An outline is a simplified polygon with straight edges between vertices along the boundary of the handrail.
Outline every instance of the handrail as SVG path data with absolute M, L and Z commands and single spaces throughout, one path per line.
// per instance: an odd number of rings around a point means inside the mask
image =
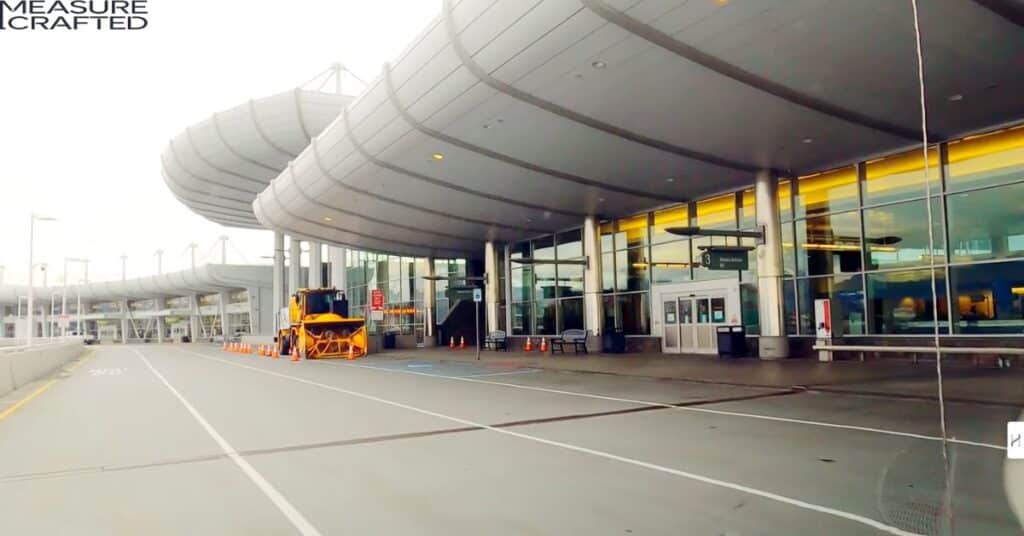
M 818 351 L 841 351 L 864 352 L 895 353 L 933 353 L 937 350 L 943 354 L 972 354 L 979 353 L 1017 355 L 1024 355 L 1024 348 L 994 347 L 957 347 L 941 346 L 937 349 L 932 346 L 877 346 L 855 345 L 813 345 L 812 349 Z

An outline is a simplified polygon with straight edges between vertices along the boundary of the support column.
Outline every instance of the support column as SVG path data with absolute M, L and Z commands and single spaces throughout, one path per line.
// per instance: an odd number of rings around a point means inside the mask
M 332 247 L 328 247 L 328 258 L 330 265 L 330 285 L 340 291 L 347 292 L 348 287 L 347 276 L 347 248 Z
M 165 324 L 163 312 L 166 307 L 166 301 L 162 298 L 156 299 L 156 304 L 157 314 L 156 319 L 157 341 L 159 345 L 163 343 Z
M 288 267 L 288 295 L 292 295 L 300 288 L 301 260 L 301 241 L 294 237 L 290 237 Z
M 196 343 L 201 335 L 200 326 L 200 321 L 199 298 L 197 294 L 190 297 L 190 308 L 191 312 L 190 319 L 190 340 L 192 343 Z
M 286 294 L 285 285 L 284 234 L 279 232 L 274 232 L 273 255 L 272 294 L 272 312 L 271 321 L 275 336 L 279 327 L 277 323 L 279 315 L 279 311 L 284 307 Z
M 430 279 L 426 279 L 424 293 L 425 325 L 425 338 L 432 344 L 435 338 L 436 300 L 436 282 Z M 434 257 L 426 257 L 426 274 L 428 278 L 435 277 Z
M 227 309 L 228 301 L 228 294 L 224 292 L 220 292 L 218 297 L 219 309 L 221 320 L 222 334 L 223 338 L 222 341 L 227 341 L 231 336 L 230 326 L 229 326 Z
M 129 308 L 127 297 L 121 301 L 121 311 L 122 315 L 121 324 L 121 333 L 122 343 L 125 344 L 127 343 L 127 338 L 129 325 L 128 312 L 128 306 Z
M 499 275 L 499 263 L 504 259 L 499 259 L 499 250 L 492 241 L 488 241 L 485 245 L 484 270 L 487 276 L 485 289 L 486 307 L 486 324 L 488 332 L 499 330 L 499 300 L 500 294 L 498 273 Z
M 785 334 L 783 292 L 782 278 L 784 274 L 782 248 L 782 237 L 778 199 L 778 177 L 770 170 L 761 170 L 756 175 L 755 190 L 757 223 L 764 230 L 764 243 L 757 248 L 758 295 L 760 335 L 758 343 L 760 358 L 764 360 L 782 359 L 789 356 L 788 340 Z
M 603 333 L 603 311 L 601 270 L 600 229 L 598 221 L 593 216 L 585 217 L 583 228 L 583 249 L 588 261 L 584 271 L 584 325 L 593 336 L 600 337 Z
M 319 288 L 323 287 L 322 268 L 322 244 L 318 242 L 309 242 L 309 255 L 308 288 Z

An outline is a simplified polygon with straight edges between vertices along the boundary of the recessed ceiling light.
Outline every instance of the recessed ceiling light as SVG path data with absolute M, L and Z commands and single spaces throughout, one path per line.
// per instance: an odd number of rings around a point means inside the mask
M 597 60 L 592 62 L 592 67 L 596 69 L 603 69 L 607 67 L 607 63 L 601 60 Z
M 433 153 L 432 156 L 433 160 L 437 161 L 441 161 L 444 160 L 445 156 L 441 153 Z
M 809 138 L 804 138 L 802 141 L 802 143 L 807 144 L 809 144 L 813 142 L 813 138 L 807 137 Z
M 955 94 L 948 97 L 948 101 L 955 102 L 960 101 L 964 98 L 962 94 Z
M 605 198 L 601 197 L 602 198 L 598 198 L 598 202 L 601 203 L 605 202 L 606 200 Z
M 675 179 L 676 178 L 670 177 L 666 179 L 666 182 L 670 182 L 670 183 L 675 181 Z
M 328 216 L 326 216 L 322 219 L 326 222 L 332 222 L 333 220 L 334 219 Z

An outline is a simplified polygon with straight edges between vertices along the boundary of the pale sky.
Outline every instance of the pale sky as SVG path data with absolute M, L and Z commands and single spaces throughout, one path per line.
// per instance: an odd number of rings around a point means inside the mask
M 228 262 L 270 262 L 259 257 L 273 254 L 270 232 L 226 228 L 203 219 L 176 201 L 160 176 L 160 153 L 173 136 L 216 111 L 296 87 L 339 60 L 366 81 L 372 80 L 440 11 L 440 0 L 150 0 L 149 29 L 137 32 L 81 31 L 0 32 L 0 265 L 6 266 L 4 282 L 21 283 L 27 279 L 29 222 L 32 211 L 59 219 L 36 224 L 35 260 L 50 264 L 49 284 L 59 284 L 65 256 L 90 258 L 90 280 L 120 279 L 122 253 L 128 255 L 128 278 L 156 273 L 156 249 L 164 249 L 164 272 L 188 267 L 187 244 L 199 242 L 198 263 L 208 254 L 217 263 L 220 250 L 213 247 L 219 236 L 228 235 L 235 247 L 229 249 Z M 81 267 L 70 266 L 68 281 L 81 279 Z M 356 94 L 360 88 L 353 84 L 344 90 Z

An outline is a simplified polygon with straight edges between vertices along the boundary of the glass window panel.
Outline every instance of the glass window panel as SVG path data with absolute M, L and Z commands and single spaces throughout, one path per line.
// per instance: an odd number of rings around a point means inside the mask
M 510 259 L 530 258 L 530 242 L 523 242 L 515 243 L 510 248 Z M 439 270 L 438 273 L 444 273 Z M 512 266 L 516 266 L 514 262 Z
M 910 267 L 928 265 L 931 261 L 927 224 L 928 220 L 927 208 L 924 199 L 920 200 L 873 208 L 864 210 L 865 240 L 867 251 L 868 270 L 883 268 Z M 933 198 L 932 207 L 935 248 L 934 252 L 936 264 L 945 264 L 941 203 L 937 198 Z
M 555 258 L 554 241 L 553 235 L 541 238 L 532 241 L 533 253 L 531 258 L 538 259 L 545 259 L 549 260 Z
M 857 276 L 838 276 L 797 280 L 798 294 L 800 306 L 800 333 L 806 335 L 816 334 L 814 300 L 819 299 L 830 299 L 831 321 L 834 336 L 865 334 L 864 307 L 864 296 L 861 277 Z
M 752 229 L 756 227 L 756 198 L 754 189 L 743 190 L 741 195 L 740 224 L 739 222 L 740 229 Z
M 799 275 L 827 275 L 838 273 L 856 272 L 861 270 L 861 254 L 860 223 L 859 212 L 849 212 L 800 220 L 796 222 L 796 238 L 799 245 L 797 259 Z
M 600 224 L 600 233 L 601 251 L 606 252 L 614 250 L 614 237 L 615 233 L 614 228 L 614 222 L 605 222 Z
M 653 284 L 660 284 L 675 283 L 690 280 L 690 240 L 682 240 L 674 242 L 659 244 L 652 246 L 651 251 L 652 258 Z
M 510 271 L 511 276 L 512 296 L 512 301 L 516 302 L 523 301 L 530 301 L 532 296 L 533 280 L 533 269 L 529 266 L 524 266 L 521 268 L 515 268 Z
M 783 292 L 784 320 L 787 335 L 797 335 L 797 330 L 796 297 L 795 292 L 795 284 L 793 279 L 787 279 L 783 281 Z
M 703 228 L 730 229 L 736 229 L 736 199 L 735 194 L 729 194 L 722 196 L 697 202 L 696 207 L 696 225 Z
M 784 275 L 791 277 L 796 274 L 796 254 L 794 232 L 794 224 L 791 222 L 781 223 L 782 237 L 782 248 Z
M 1003 131 L 984 135 L 968 137 L 962 140 L 950 142 L 948 146 L 948 162 L 946 170 L 947 189 L 952 192 L 970 188 L 1004 183 L 1024 179 L 1024 125 Z
M 570 265 L 565 264 L 557 266 L 558 282 L 558 297 L 582 296 L 584 292 L 584 267 L 581 265 Z
M 687 204 L 674 207 L 658 211 L 653 214 L 654 222 L 652 229 L 652 233 L 651 240 L 653 244 L 675 240 L 681 237 L 666 232 L 665 229 L 671 227 L 684 227 L 689 226 L 689 214 Z
M 1024 183 L 955 194 L 947 196 L 950 244 L 953 261 L 1008 258 L 1024 256 Z
M 605 331 L 616 331 L 619 329 L 616 323 L 616 301 L 614 295 L 604 295 L 602 298 L 602 305 L 603 325 Z
M 798 189 L 796 200 L 797 217 L 843 210 L 857 207 L 859 203 L 857 188 L 857 168 L 852 166 L 799 178 Z
M 512 305 L 512 334 L 517 335 L 528 335 L 532 334 L 532 303 L 520 303 Z
M 556 316 L 557 300 L 543 300 L 535 303 L 536 322 L 534 334 L 541 335 L 552 335 L 558 333 L 556 321 Z
M 646 247 L 616 252 L 616 289 L 626 291 L 647 290 L 649 286 L 649 264 Z
M 918 149 L 867 162 L 865 168 L 865 180 L 862 186 L 864 206 L 905 199 L 926 196 L 922 152 Z M 930 187 L 933 195 L 940 193 L 941 189 L 938 148 L 930 148 L 928 161 L 931 183 Z
M 570 299 L 564 299 L 559 301 L 559 332 L 569 329 L 584 329 L 583 302 L 583 298 L 574 298 Z
M 648 294 L 644 292 L 642 293 L 622 294 L 616 296 L 616 306 L 622 329 L 626 335 L 647 335 L 650 333 L 649 328 L 649 315 Z
M 556 253 L 558 259 L 569 259 L 583 257 L 582 231 L 577 229 L 563 233 L 557 234 L 557 246 Z
M 555 265 L 545 264 L 538 264 L 533 266 L 535 285 L 535 300 L 552 299 L 556 297 L 556 270 Z
M 954 332 L 964 334 L 1024 334 L 1024 262 L 1015 261 L 951 267 L 952 295 L 954 306 Z
M 610 292 L 615 290 L 615 274 L 614 257 L 615 253 L 609 252 L 603 254 L 601 258 L 602 280 L 602 292 Z M 623 251 L 622 253 L 623 257 L 625 254 Z
M 778 184 L 778 196 L 780 216 L 781 221 L 791 221 L 793 218 L 792 203 L 792 181 L 788 180 L 780 180 Z
M 615 249 L 621 249 L 627 247 L 631 248 L 648 244 L 648 218 L 647 213 L 629 218 L 617 221 L 617 230 L 615 241 Z
M 930 334 L 934 331 L 931 279 L 928 269 L 894 272 L 872 273 L 867 274 L 867 306 L 870 334 Z M 936 269 L 936 280 L 940 329 L 942 333 L 946 332 L 948 312 L 944 274 Z
M 710 307 L 709 300 L 706 298 L 694 299 L 696 306 L 695 319 L 695 323 L 702 324 L 710 323 Z

